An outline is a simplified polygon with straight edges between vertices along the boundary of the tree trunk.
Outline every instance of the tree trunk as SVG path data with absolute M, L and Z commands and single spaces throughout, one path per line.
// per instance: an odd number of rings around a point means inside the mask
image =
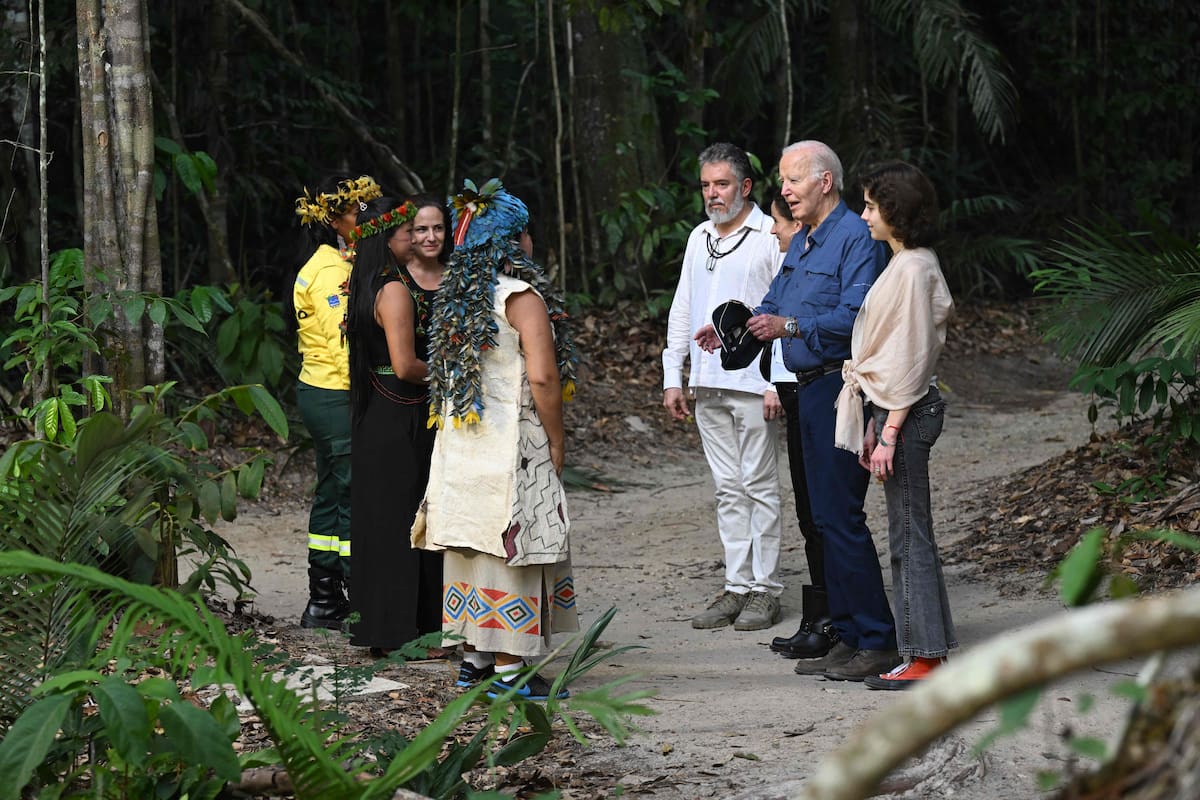
M 228 206 L 228 177 L 236 166 L 234 150 L 230 145 L 225 123 L 225 110 L 232 105 L 229 75 L 229 58 L 231 19 L 227 4 L 217 2 L 211 4 L 207 14 L 209 41 L 209 100 L 210 110 L 207 115 L 205 135 L 206 151 L 218 166 L 210 191 L 199 199 L 206 202 L 208 209 L 202 209 L 208 232 L 208 283 L 222 285 L 238 279 L 229 255 Z M 176 291 L 184 287 L 175 286 Z
M 38 233 L 36 211 L 39 194 L 37 131 L 33 114 L 29 114 L 32 82 L 25 80 L 10 80 L 0 84 L 0 106 L 5 112 L 5 131 L 14 131 L 15 151 L 0 160 L 0 274 L 13 283 L 35 278 L 39 259 Z M 4 61 L 4 69 L 28 69 L 30 65 L 34 26 L 29 14 L 30 4 L 25 0 L 4 0 L 0 5 L 0 26 L 6 31 L 5 42 L 22 43 Z
M 77 39 L 82 131 L 84 221 L 85 286 L 91 298 L 111 297 L 115 316 L 100 332 L 104 348 L 105 370 L 114 380 L 114 405 L 125 416 L 132 406 L 129 392 L 164 379 L 163 330 L 145 314 L 128 314 L 129 302 L 144 294 L 161 295 L 162 279 L 153 182 L 155 152 L 146 13 L 140 0 L 77 0 Z
M 406 152 L 406 146 L 409 140 L 406 127 L 408 105 L 415 103 L 412 99 L 420 96 L 419 86 L 409 73 L 408 62 L 419 63 L 420 32 L 414 28 L 416 21 L 407 18 L 405 12 L 406 3 L 390 0 L 385 7 L 387 42 L 405 41 L 412 34 L 417 38 L 412 48 L 391 47 L 387 49 L 386 56 L 387 74 L 403 76 L 403 80 L 391 80 L 383 82 L 388 104 L 387 109 L 394 130 L 399 133 L 393 147 L 399 152 Z M 419 136 L 413 136 L 412 141 L 419 141 Z
M 866 49 L 864 45 L 864 20 L 868 18 L 863 0 L 846 0 L 832 5 L 831 13 L 832 32 L 829 43 L 829 63 L 833 95 L 837 100 L 832 137 L 826 142 L 837 151 L 848 175 L 856 174 L 866 143 L 863 127 L 864 111 L 868 90 L 867 83 L 868 65 Z
M 707 88 L 705 64 L 705 44 L 709 34 L 706 23 L 705 14 L 707 0 L 685 0 L 682 7 L 684 36 L 686 42 L 687 54 L 683 68 L 689 92 L 698 93 Z M 679 128 L 687 131 L 678 142 L 679 151 L 687 161 L 706 145 L 699 132 L 704 130 L 704 105 L 692 102 L 679 105 L 680 123 Z
M 640 74 L 650 71 L 641 39 L 626 31 L 616 32 L 601 30 L 595 13 L 578 12 L 572 18 L 575 68 L 574 125 L 579 162 L 587 167 L 581 170 L 583 205 L 592 212 L 580 217 L 581 225 L 587 224 L 592 253 L 601 253 L 602 232 L 597 212 L 617 207 L 620 193 L 662 181 L 666 175 L 657 109 L 654 100 L 637 81 L 622 76 L 627 70 Z M 641 275 L 630 276 L 636 286 Z M 599 4 L 616 7 L 611 0 Z

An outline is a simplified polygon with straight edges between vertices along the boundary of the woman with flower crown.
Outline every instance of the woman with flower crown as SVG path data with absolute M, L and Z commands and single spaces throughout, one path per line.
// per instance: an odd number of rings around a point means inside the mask
M 407 535 L 426 486 L 435 433 L 428 425 L 427 357 L 430 303 L 441 278 L 441 269 L 421 269 L 418 281 L 406 266 L 412 257 L 413 221 L 420 207 L 414 202 L 379 198 L 358 215 L 357 226 L 348 234 L 357 251 L 351 280 L 347 325 L 350 354 L 353 470 L 355 477 L 351 491 L 355 578 L 350 596 L 351 611 L 359 616 L 351 626 L 351 645 L 367 647 L 378 658 L 422 635 L 441 629 L 442 554 L 412 548 Z M 445 655 L 436 647 L 430 655 Z
M 526 659 L 536 659 L 547 651 L 552 633 L 578 630 L 568 534 L 569 522 L 561 477 L 564 460 L 562 401 L 574 392 L 574 352 L 561 299 L 540 266 L 532 260 L 527 207 L 494 179 L 478 189 L 469 181 L 451 203 L 455 247 L 434 302 L 430 346 L 431 423 L 439 425 L 427 491 L 412 530 L 413 545 L 445 553 L 442 632 L 464 639 L 464 657 L 457 684 L 463 687 L 490 680 L 492 697 L 511 691 L 534 701 L 566 696 L 538 674 L 521 674 Z
M 295 393 L 303 421 L 312 438 L 316 463 L 316 490 L 308 521 L 308 570 L 310 594 L 300 625 L 305 628 L 339 629 L 350 609 L 343 588 L 349 582 L 350 530 L 350 418 L 348 353 L 344 336 L 345 302 L 351 265 L 346 255 L 346 236 L 355 225 L 358 212 L 383 192 L 370 176 L 333 175 L 323 180 L 312 194 L 307 188 L 294 205 L 305 235 L 301 267 L 294 282 L 292 297 L 302 364 Z

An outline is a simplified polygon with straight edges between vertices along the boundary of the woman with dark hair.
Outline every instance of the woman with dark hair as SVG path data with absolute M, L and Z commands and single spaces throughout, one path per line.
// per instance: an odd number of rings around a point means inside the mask
M 428 428 L 427 354 L 430 304 L 440 279 L 440 271 L 416 280 L 404 265 L 412 258 L 412 222 L 419 210 L 411 200 L 398 205 L 391 198 L 380 198 L 358 215 L 358 225 L 349 233 L 356 249 L 355 268 L 351 276 L 347 334 L 350 345 L 350 388 L 352 416 L 352 450 L 355 479 L 351 489 L 355 577 L 350 596 L 351 610 L 360 616 L 351 627 L 351 645 L 367 647 L 378 658 L 424 634 L 441 630 L 441 555 L 411 548 L 407 535 L 426 485 L 435 432 Z
M 793 489 L 798 525 L 803 538 L 810 583 L 802 587 L 802 617 L 797 632 L 789 637 L 774 637 L 769 645 L 771 649 L 787 658 L 820 658 L 827 654 L 838 639 L 829 610 L 825 579 L 823 539 L 813 519 L 804 464 L 796 375 L 784 365 L 782 350 L 785 339 L 774 339 L 764 353 L 763 374 L 774 386 L 786 419 L 786 441 L 791 484 Z M 778 240 L 780 252 L 786 253 L 793 238 L 803 226 L 793 217 L 786 199 L 778 194 L 773 200 L 770 208 L 773 221 L 771 232 Z
M 536 659 L 546 652 L 552 633 L 578 630 L 568 535 L 569 522 L 560 474 L 564 463 L 563 401 L 573 394 L 574 350 L 561 298 L 539 265 L 532 260 L 526 205 L 493 179 L 479 189 L 469 181 L 453 201 L 455 248 L 435 300 L 430 347 L 431 420 L 441 426 L 435 446 L 428 489 L 412 530 L 413 545 L 444 552 L 443 632 L 463 637 L 465 650 L 458 686 L 493 680 L 491 697 L 511 691 L 533 701 L 564 695 L 539 675 L 520 675 L 526 659 Z
M 905 689 L 926 678 L 957 644 L 939 554 L 934 540 L 929 477 L 929 454 L 943 427 L 945 404 L 938 390 L 934 371 L 945 342 L 947 323 L 954 305 L 935 253 L 929 248 L 937 228 L 937 197 L 931 182 L 918 168 L 904 162 L 890 161 L 871 168 L 862 179 L 865 207 L 862 216 L 875 240 L 887 242 L 894 256 L 866 296 L 853 327 L 850 358 L 843 366 L 844 385 L 837 402 L 836 445 L 859 454 L 860 464 L 882 482 L 886 498 L 898 648 L 904 662 L 889 672 L 864 678 L 871 689 Z M 863 395 L 872 414 L 864 427 Z
M 292 302 L 297 325 L 298 347 L 302 361 L 296 392 L 301 417 L 313 440 L 316 465 L 316 490 L 308 521 L 308 553 L 309 599 L 301 618 L 301 627 L 339 629 L 349 610 L 343 586 L 349 581 L 350 531 L 350 426 L 348 357 L 343 330 L 347 284 L 351 272 L 346 240 L 360 210 L 382 193 L 371 176 L 332 175 L 317 184 L 315 194 L 306 189 L 295 203 L 295 211 L 305 231 L 302 262 L 293 287 Z
M 412 274 L 421 274 L 436 275 L 435 287 L 439 284 L 444 267 L 452 251 L 452 243 L 449 236 L 450 216 L 448 207 L 444 201 L 432 195 L 422 194 L 409 199 L 417 211 L 412 226 L 412 246 L 408 266 Z

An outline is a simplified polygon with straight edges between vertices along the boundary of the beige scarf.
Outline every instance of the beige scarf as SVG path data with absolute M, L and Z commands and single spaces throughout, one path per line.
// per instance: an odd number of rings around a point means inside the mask
M 835 445 L 861 456 L 864 431 L 863 394 L 878 407 L 892 410 L 908 408 L 927 393 L 938 358 L 945 344 L 947 322 L 953 311 L 953 301 L 934 252 L 926 248 L 898 251 L 869 291 L 854 323 L 851 344 L 852 357 L 844 362 L 842 371 L 844 385 L 836 401 Z

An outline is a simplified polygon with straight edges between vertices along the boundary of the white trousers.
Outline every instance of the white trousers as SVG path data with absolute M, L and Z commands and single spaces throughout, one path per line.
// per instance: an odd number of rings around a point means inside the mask
M 781 496 L 778 468 L 781 446 L 781 429 L 778 420 L 767 421 L 763 417 L 763 400 L 760 395 L 737 391 L 697 388 L 695 406 L 697 424 L 708 463 L 714 478 L 718 531 L 724 549 L 726 568 L 726 590 L 742 594 L 751 591 L 766 591 L 778 598 L 783 588 L 778 578 L 781 535 Z

